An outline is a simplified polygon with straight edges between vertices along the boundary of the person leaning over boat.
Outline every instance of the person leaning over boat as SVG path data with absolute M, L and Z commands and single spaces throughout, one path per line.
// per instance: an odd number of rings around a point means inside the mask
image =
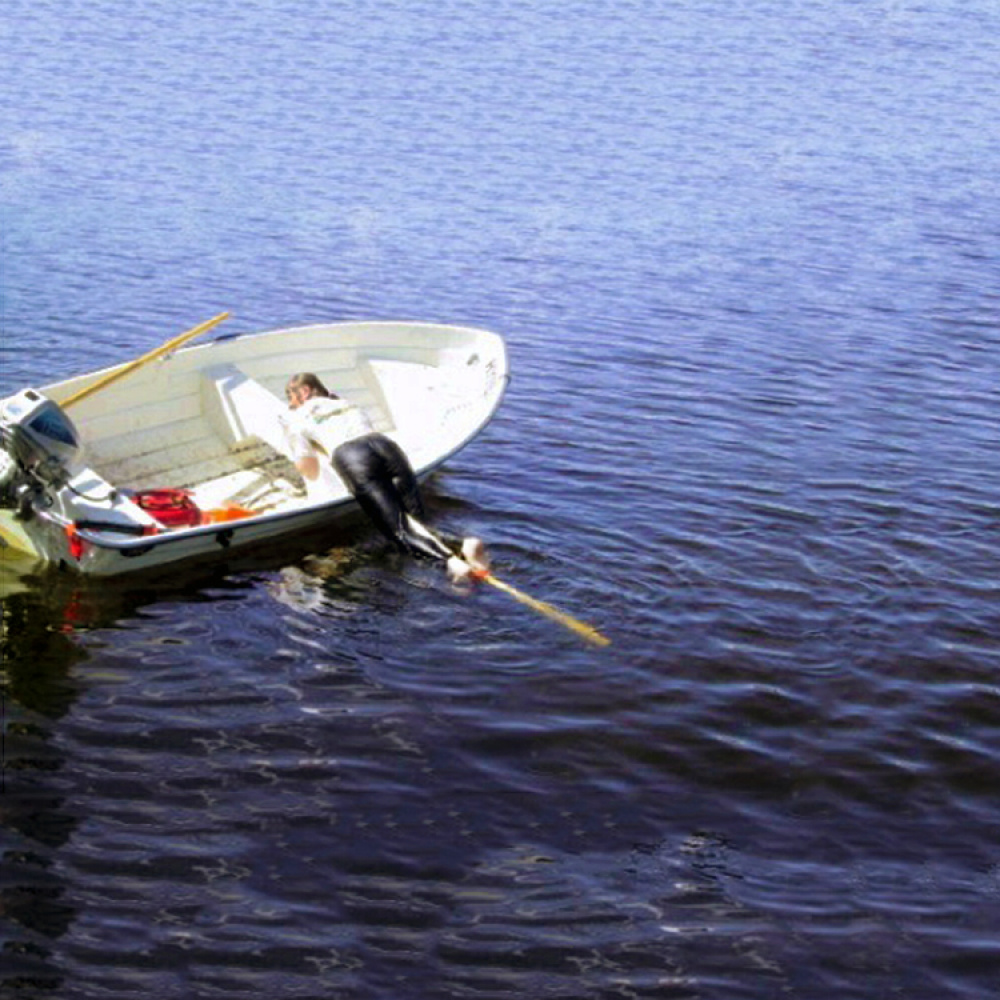
M 395 441 L 376 431 L 360 408 L 330 391 L 314 373 L 304 372 L 291 377 L 286 386 L 286 397 L 294 416 L 285 426 L 286 438 L 297 469 L 303 476 L 311 494 L 329 484 L 329 476 L 335 472 L 379 531 L 400 549 L 418 557 L 444 562 L 451 578 L 465 579 L 475 570 L 487 570 L 485 550 L 481 541 L 474 538 L 463 539 L 460 557 L 433 537 L 413 530 L 406 515 L 420 521 L 424 516 L 424 508 L 415 474 L 404 452 Z

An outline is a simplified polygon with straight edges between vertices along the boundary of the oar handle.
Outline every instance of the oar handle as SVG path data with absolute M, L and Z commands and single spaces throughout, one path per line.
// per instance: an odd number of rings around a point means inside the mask
M 173 338 L 157 348 L 140 357 L 117 368 L 62 401 L 61 406 L 65 408 L 82 400 L 147 363 L 176 349 L 188 341 L 208 331 L 230 316 L 230 312 L 224 312 Z

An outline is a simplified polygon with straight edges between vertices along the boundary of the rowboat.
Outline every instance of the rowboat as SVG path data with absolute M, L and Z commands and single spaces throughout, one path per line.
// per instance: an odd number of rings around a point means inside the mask
M 424 323 L 354 322 L 299 326 L 181 346 L 199 327 L 137 361 L 19 392 L 0 401 L 0 545 L 85 575 L 113 576 L 230 553 L 323 527 L 357 509 L 353 499 L 339 481 L 310 492 L 293 465 L 283 425 L 288 414 L 283 387 L 293 372 L 314 371 L 332 391 L 362 408 L 375 428 L 400 443 L 421 481 L 467 445 L 490 421 L 501 402 L 509 376 L 505 344 L 498 334 L 470 327 Z

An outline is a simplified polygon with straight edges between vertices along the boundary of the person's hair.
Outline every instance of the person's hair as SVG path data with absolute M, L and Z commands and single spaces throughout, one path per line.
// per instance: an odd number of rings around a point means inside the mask
M 318 395 L 328 397 L 334 396 L 314 373 L 308 372 L 304 372 L 293 375 L 289 380 L 286 386 L 286 392 L 303 387 L 309 388 Z

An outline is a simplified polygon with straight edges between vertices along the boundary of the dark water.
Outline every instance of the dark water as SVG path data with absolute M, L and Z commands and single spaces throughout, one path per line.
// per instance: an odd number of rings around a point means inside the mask
M 458 595 L 433 568 L 402 562 L 361 526 L 181 576 L 97 586 L 4 563 L 2 996 L 14 998 L 675 998 L 687 1000 L 997 997 L 1000 980 L 1000 464 L 997 460 L 1000 344 L 1000 9 L 993 0 L 604 3 L 146 3 L 6 1 L 0 14 L 2 392 L 130 358 L 225 308 L 229 333 L 325 319 L 400 318 L 479 324 L 507 335 L 515 379 L 495 422 L 429 486 L 434 523 L 489 539 L 501 577 L 598 625 L 614 642 L 598 650 L 494 590 Z

